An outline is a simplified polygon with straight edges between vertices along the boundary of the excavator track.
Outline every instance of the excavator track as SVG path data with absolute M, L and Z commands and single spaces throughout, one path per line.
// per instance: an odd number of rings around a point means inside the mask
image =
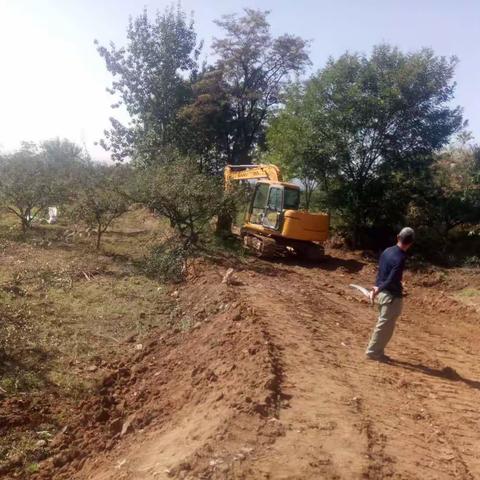
M 312 262 L 317 262 L 322 260 L 325 255 L 325 251 L 323 246 L 313 243 L 309 242 L 309 243 L 306 242 L 293 247 L 295 251 L 299 258 Z
M 269 237 L 265 237 L 260 235 L 246 234 L 243 238 L 243 242 L 245 247 L 254 252 L 258 257 L 265 258 L 271 258 L 277 256 L 282 253 L 282 246 L 277 243 L 275 239 Z
M 286 241 L 283 239 L 278 240 L 273 237 L 268 237 L 261 235 L 250 233 L 246 233 L 243 237 L 244 246 L 255 253 L 259 258 L 271 258 L 281 256 L 285 256 L 294 253 L 301 259 L 312 262 L 320 262 L 324 257 L 324 250 L 323 246 L 310 242 Z

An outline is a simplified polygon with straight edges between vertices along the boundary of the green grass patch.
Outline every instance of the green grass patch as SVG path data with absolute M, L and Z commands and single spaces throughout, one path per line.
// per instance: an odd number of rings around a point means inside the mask
M 461 297 L 468 298 L 480 297 L 480 289 L 470 288 L 471 287 L 467 288 L 466 288 L 458 292 L 457 295 Z
M 26 468 L 26 473 L 28 474 L 32 474 L 37 473 L 40 469 L 38 463 L 30 463 Z

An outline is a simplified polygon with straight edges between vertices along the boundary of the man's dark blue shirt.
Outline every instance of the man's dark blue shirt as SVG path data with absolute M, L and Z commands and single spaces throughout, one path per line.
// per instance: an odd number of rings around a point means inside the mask
M 385 250 L 382 254 L 379 261 L 379 268 L 376 281 L 376 285 L 379 289 L 379 291 L 386 291 L 397 297 L 402 297 L 402 280 L 406 257 L 406 252 L 404 251 L 396 245 Z

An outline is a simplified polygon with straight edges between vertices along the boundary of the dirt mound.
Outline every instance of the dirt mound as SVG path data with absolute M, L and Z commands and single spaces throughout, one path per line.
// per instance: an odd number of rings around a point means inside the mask
M 68 411 L 68 420 L 57 435 L 48 441 L 48 458 L 40 462 L 38 472 L 32 478 L 122 478 L 120 474 L 128 475 L 129 465 L 125 464 L 117 476 L 102 476 L 99 462 L 109 463 L 109 457 L 126 443 L 133 443 L 147 431 L 158 432 L 169 430 L 171 443 L 171 432 L 177 428 L 176 436 L 183 439 L 190 437 L 189 449 L 177 448 L 166 457 L 164 464 L 156 467 L 163 475 L 167 470 L 172 476 L 186 470 L 193 474 L 224 475 L 253 450 L 246 439 L 232 434 L 236 429 L 240 432 L 248 425 L 257 424 L 257 431 L 250 443 L 256 445 L 268 442 L 275 432 L 265 420 L 277 414 L 278 406 L 278 388 L 280 372 L 275 353 L 261 320 L 252 307 L 239 299 L 235 287 L 222 284 L 219 274 L 208 272 L 182 290 L 171 292 L 177 303 L 171 312 L 172 329 L 158 332 L 145 344 L 128 343 L 120 347 L 126 350 L 123 361 L 108 365 L 110 371 L 101 381 L 96 393 Z M 15 409 L 10 408 L 9 421 L 26 421 L 27 416 L 14 413 Z M 221 438 L 223 444 L 220 452 L 215 446 Z M 199 421 L 199 408 L 203 413 Z

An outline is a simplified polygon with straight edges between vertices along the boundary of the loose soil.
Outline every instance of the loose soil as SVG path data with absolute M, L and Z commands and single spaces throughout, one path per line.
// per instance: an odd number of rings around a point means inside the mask
M 43 398 L 12 392 L 2 397 L 0 428 L 2 433 L 19 427 L 38 432 L 47 418 L 57 418 L 41 443 L 42 453 L 34 464 L 10 456 L 3 470 L 4 478 L 26 478 L 91 480 L 154 479 L 364 479 L 431 480 L 480 478 L 480 366 L 477 356 L 480 333 L 478 304 L 473 300 L 480 287 L 479 271 L 464 269 L 407 272 L 405 309 L 387 353 L 394 359 L 389 364 L 365 360 L 364 350 L 376 318 L 376 311 L 349 286 L 350 282 L 370 286 L 375 275 L 375 262 L 359 254 L 330 249 L 325 261 L 317 265 L 300 265 L 292 261 L 224 260 L 219 263 L 198 261 L 189 282 L 165 291 L 157 310 L 163 321 L 154 326 L 155 307 L 147 311 L 153 327 L 142 336 L 118 340 L 115 355 L 105 354 L 95 384 L 82 398 L 66 400 L 58 391 L 46 388 Z M 221 281 L 229 266 L 235 268 L 228 284 Z M 90 282 L 102 282 L 102 274 Z

